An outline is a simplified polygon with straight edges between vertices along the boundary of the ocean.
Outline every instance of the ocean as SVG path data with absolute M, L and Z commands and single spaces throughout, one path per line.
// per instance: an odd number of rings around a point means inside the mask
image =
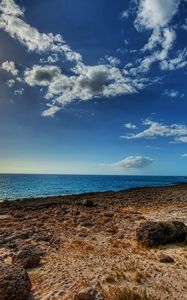
M 0 200 L 11 200 L 35 197 L 40 197 L 77 194 L 92 192 L 117 191 L 132 188 L 138 187 L 161 186 L 168 186 L 185 181 L 185 178 L 181 177 L 163 176 L 123 176 L 101 175 L 49 175 L 7 174 L 0 174 Z

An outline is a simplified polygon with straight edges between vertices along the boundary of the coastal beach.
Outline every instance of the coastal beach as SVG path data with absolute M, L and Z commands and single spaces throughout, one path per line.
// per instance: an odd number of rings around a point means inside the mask
M 0 202 L 0 252 L 1 260 L 9 265 L 14 265 L 14 258 L 22 248 L 30 246 L 34 247 L 42 258 L 37 267 L 26 268 L 30 278 L 32 286 L 30 299 L 41 300 L 92 299 L 85 293 L 91 289 L 98 292 L 96 299 L 121 299 L 116 296 L 120 291 L 130 291 L 139 295 L 131 299 L 178 299 L 182 300 L 187 299 L 187 246 L 185 242 L 168 244 L 149 248 L 144 246 L 137 241 L 136 231 L 140 224 L 149 221 L 180 221 L 187 224 L 187 184 L 182 184 L 170 187 L 158 187 L 134 189 L 116 192 L 92 193 L 60 197 L 41 198 Z M 171 261 L 159 259 L 164 256 L 169 257 Z M 80 296 L 81 292 L 84 297 Z

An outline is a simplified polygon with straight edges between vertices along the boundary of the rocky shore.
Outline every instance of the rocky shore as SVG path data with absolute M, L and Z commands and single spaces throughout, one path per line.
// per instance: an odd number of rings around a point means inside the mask
M 106 299 L 110 300 L 143 299 L 179 300 L 187 299 L 187 236 L 186 232 L 187 218 L 187 184 L 170 187 L 132 189 L 127 191 L 83 194 L 71 196 L 19 200 L 11 202 L 7 201 L 0 203 L 0 300 L 38 299 L 47 300 L 85 300 Z

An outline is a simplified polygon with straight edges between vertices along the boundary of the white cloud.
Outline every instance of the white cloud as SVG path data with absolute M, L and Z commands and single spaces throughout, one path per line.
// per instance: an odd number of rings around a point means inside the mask
M 6 71 L 10 73 L 14 76 L 17 76 L 18 72 L 18 69 L 16 67 L 14 62 L 12 61 L 6 61 L 2 63 L 1 68 Z
M 180 98 L 184 97 L 184 94 L 179 92 L 180 91 L 177 91 L 172 89 L 168 90 L 170 89 L 166 89 L 163 94 L 163 95 L 173 98 L 180 97 Z
M 136 129 L 137 128 L 136 125 L 135 125 L 131 123 L 127 123 L 123 125 L 125 126 L 123 127 L 130 129 Z
M 160 27 L 164 27 L 168 25 L 172 19 L 173 17 L 177 12 L 179 5 L 181 1 L 179 0 L 141 0 L 139 5 L 137 17 L 135 21 L 135 24 L 138 29 L 144 28 L 149 29 L 154 29 Z
M 13 79 L 11 79 L 7 81 L 7 85 L 10 87 L 14 87 L 12 86 L 17 82 Z
M 120 64 L 120 60 L 118 58 L 110 56 L 106 55 L 108 56 L 105 56 L 106 60 L 111 64 L 109 65 L 116 66 Z
M 148 128 L 136 134 L 131 134 L 124 136 L 122 136 L 122 138 L 129 139 L 137 139 L 146 138 L 151 139 L 149 138 L 164 137 L 175 137 L 175 141 L 178 142 L 187 142 L 187 136 L 186 138 L 187 132 L 187 126 L 179 124 L 165 125 L 161 123 L 157 122 L 148 119 L 143 122 L 144 127 L 145 126 L 148 126 Z
M 130 68 L 130 73 L 137 76 L 140 73 L 144 73 L 148 72 L 150 68 L 154 63 L 158 62 L 162 63 L 160 65 L 161 69 L 162 69 L 161 65 L 163 62 L 168 60 L 169 51 L 172 49 L 174 42 L 176 38 L 176 34 L 174 30 L 168 28 L 164 28 L 161 32 L 160 29 L 158 29 L 154 30 L 148 42 L 142 49 L 143 52 L 150 50 L 150 51 L 157 47 L 157 49 L 149 55 L 144 57 L 143 58 L 138 60 L 139 66 Z M 161 46 L 161 51 L 160 49 Z
M 120 18 L 123 19 L 127 19 L 129 16 L 129 11 L 127 10 L 126 10 L 122 11 L 122 13 L 120 14 Z
M 183 154 L 180 156 L 184 157 L 187 157 L 187 153 Z
M 24 89 L 22 88 L 15 90 L 14 93 L 16 96 L 22 95 L 24 91 Z
M 54 105 L 54 106 L 49 107 L 49 108 L 44 111 L 43 110 L 42 116 L 47 117 L 54 117 L 54 116 L 56 113 L 57 112 L 62 108 L 59 107 Z
M 60 53 L 65 55 L 66 59 L 72 61 L 81 61 L 82 59 L 80 54 L 72 50 L 67 44 L 64 40 L 62 36 L 58 34 L 55 35 L 51 33 L 45 34 L 47 33 L 41 33 L 35 28 L 26 23 L 22 18 L 24 17 L 24 11 L 12 0 L 1 0 L 0 7 L 0 28 L 4 29 L 12 37 L 18 40 L 27 47 L 29 51 L 44 52 L 49 51 L 53 53 Z
M 45 97 L 48 99 L 53 99 L 53 103 L 55 103 L 62 106 L 75 100 L 81 100 L 86 101 L 91 99 L 95 97 L 99 97 L 103 96 L 108 97 L 117 95 L 134 93 L 136 90 L 135 83 L 127 80 L 118 68 L 109 65 L 87 66 L 79 64 L 77 67 L 72 70 L 73 75 L 69 76 L 62 74 L 60 68 L 53 66 L 49 65 L 43 66 L 34 65 L 32 69 L 27 69 L 25 72 L 25 82 L 31 86 L 35 86 L 35 85 L 47 87 L 47 92 Z
M 181 137 L 177 137 L 175 140 L 176 142 L 183 143 L 187 143 L 187 136 L 179 136 Z M 187 133 L 186 132 L 186 134 L 187 134 Z
M 121 170 L 130 169 L 142 169 L 152 164 L 154 160 L 148 157 L 136 156 L 129 156 L 122 160 L 111 164 L 109 166 L 116 169 L 123 169 Z
M 187 55 L 187 48 L 178 51 L 178 56 L 174 58 L 170 59 L 165 59 L 162 61 L 160 63 L 161 70 L 172 71 L 180 68 L 184 68 L 187 64 L 187 59 L 186 61 Z
M 53 64 L 59 61 L 59 58 L 57 54 L 55 53 L 51 55 L 46 58 L 40 58 L 40 63 L 49 64 Z

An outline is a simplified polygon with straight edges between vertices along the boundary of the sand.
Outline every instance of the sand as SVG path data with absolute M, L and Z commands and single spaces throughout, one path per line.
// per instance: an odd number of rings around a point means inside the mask
M 85 194 L 77 196 L 71 196 L 42 198 L 0 203 L 0 254 L 7 263 L 12 263 L 12 255 L 25 245 L 35 245 L 42 255 L 41 265 L 36 268 L 29 269 L 28 272 L 32 282 L 32 294 L 31 299 L 42 300 L 74 299 L 74 296 L 86 287 L 92 287 L 103 293 L 107 299 L 115 299 L 114 294 L 120 289 L 128 288 L 142 294 L 146 292 L 148 299 L 175 299 L 179 300 L 187 299 L 187 245 L 181 244 L 174 244 L 148 249 L 139 244 L 136 239 L 136 229 L 139 224 L 148 220 L 179 220 L 187 223 L 187 184 L 172 187 L 133 189 L 127 191 Z M 160 252 L 166 254 L 174 258 L 174 263 L 161 263 L 157 257 Z M 95 203 L 93 207 L 86 206 L 85 200 L 91 200 Z

